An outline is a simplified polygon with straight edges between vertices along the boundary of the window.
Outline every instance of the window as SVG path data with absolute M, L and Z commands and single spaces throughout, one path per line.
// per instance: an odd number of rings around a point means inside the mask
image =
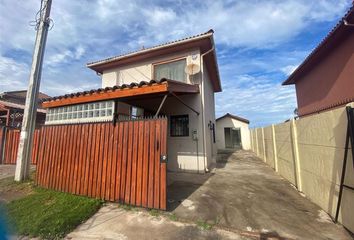
M 160 64 L 154 65 L 154 79 L 159 80 L 163 78 L 179 81 L 186 82 L 187 76 L 185 72 L 186 63 L 186 59 L 181 59 L 183 60 L 179 60 L 171 62 Z
M 189 136 L 189 116 L 187 115 L 179 115 L 177 116 L 171 116 L 170 119 L 170 136 L 174 137 L 183 136 Z
M 46 116 L 46 120 L 45 124 L 56 124 L 75 123 L 96 121 L 106 121 L 113 120 L 114 101 L 102 101 L 104 102 L 99 102 L 82 104 L 53 108 L 48 109 Z

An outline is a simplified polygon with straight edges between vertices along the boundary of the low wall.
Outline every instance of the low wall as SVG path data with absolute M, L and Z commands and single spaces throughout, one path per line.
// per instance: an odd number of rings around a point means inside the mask
M 312 201 L 318 205 L 334 218 L 338 199 L 341 174 L 344 156 L 346 131 L 347 129 L 347 119 L 345 107 L 337 109 L 275 125 L 251 130 L 252 150 L 269 165 L 277 171 L 282 176 L 296 186 L 298 190 L 302 192 Z M 354 232 L 354 218 L 352 213 L 354 208 L 354 191 L 344 188 L 339 218 L 339 222 L 352 232 Z M 354 171 L 351 151 L 349 148 L 346 170 L 345 184 L 354 187 Z M 349 104 L 354 108 L 354 103 Z

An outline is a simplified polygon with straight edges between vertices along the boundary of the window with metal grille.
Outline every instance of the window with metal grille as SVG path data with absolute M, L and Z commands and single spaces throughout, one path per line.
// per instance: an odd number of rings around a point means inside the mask
M 189 116 L 187 115 L 176 115 L 170 117 L 170 136 L 173 137 L 185 136 L 189 136 Z

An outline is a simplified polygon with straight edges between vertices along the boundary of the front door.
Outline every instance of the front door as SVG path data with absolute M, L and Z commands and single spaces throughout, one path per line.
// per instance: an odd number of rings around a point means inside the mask
M 239 128 L 224 128 L 225 140 L 225 148 L 233 148 L 231 149 L 240 148 L 241 146 L 241 133 Z

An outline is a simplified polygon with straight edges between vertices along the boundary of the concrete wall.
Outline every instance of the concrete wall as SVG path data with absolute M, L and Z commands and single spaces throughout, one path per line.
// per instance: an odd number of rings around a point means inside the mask
M 251 149 L 251 138 L 249 128 L 249 124 L 245 123 L 229 117 L 225 117 L 220 119 L 216 122 L 216 138 L 217 148 L 220 149 L 225 149 L 225 139 L 224 128 L 240 128 L 241 134 L 242 149 L 248 150 Z
M 212 140 L 212 133 L 208 126 L 209 122 L 215 123 L 215 111 L 214 92 L 205 66 L 200 73 L 193 76 L 187 76 L 187 83 L 199 84 L 201 94 L 181 95 L 181 99 L 201 114 L 198 115 L 172 97 L 168 97 L 160 113 L 169 116 L 176 115 L 189 114 L 189 136 L 183 137 L 171 137 L 169 128 L 167 141 L 168 145 L 168 162 L 167 167 L 170 172 L 194 172 L 203 173 L 205 168 L 211 168 L 216 163 L 216 145 Z M 128 84 L 132 82 L 149 81 L 153 78 L 153 64 L 179 58 L 187 58 L 187 64 L 192 63 L 200 64 L 200 54 L 199 49 L 192 49 L 169 55 L 164 55 L 157 58 L 153 58 L 125 66 L 104 71 L 102 75 L 102 87 L 113 86 L 119 84 Z M 152 98 L 137 100 L 124 100 L 129 104 L 143 108 L 151 112 L 155 112 L 161 103 L 162 97 L 160 98 Z M 198 139 L 193 141 L 192 134 L 193 130 L 197 130 Z M 205 83 L 201 84 L 202 75 Z M 192 56 L 197 57 L 192 60 Z M 205 97 L 201 96 L 203 92 Z M 204 148 L 206 152 L 204 155 Z
M 340 181 L 344 155 L 346 130 L 347 128 L 347 119 L 345 107 L 341 107 L 336 109 L 294 120 L 265 128 L 252 129 L 251 134 L 253 143 L 259 133 L 264 131 L 264 141 L 266 144 L 265 159 L 257 147 L 256 144 L 252 144 L 252 149 L 259 156 L 265 160 L 267 164 L 275 168 L 279 174 L 296 186 L 298 190 L 302 192 L 312 201 L 318 205 L 334 218 L 338 199 Z M 339 220 L 350 231 L 354 232 L 354 191 L 344 188 Z M 350 148 L 349 151 L 346 172 L 345 184 L 354 187 L 354 171 L 352 158 Z M 271 137 L 273 140 L 273 150 L 270 150 L 271 146 Z M 354 108 L 354 103 L 349 104 Z M 263 141 L 263 139 L 258 139 L 258 141 Z M 274 128 L 273 132 L 270 130 Z

